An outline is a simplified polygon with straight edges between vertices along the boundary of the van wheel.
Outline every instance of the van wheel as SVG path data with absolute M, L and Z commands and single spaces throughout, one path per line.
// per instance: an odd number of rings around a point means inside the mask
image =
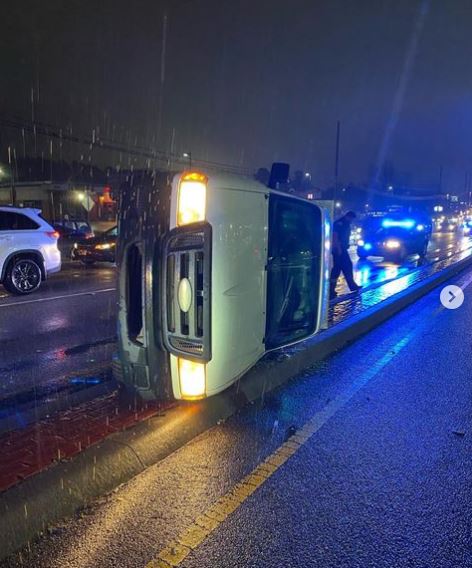
M 36 261 L 28 258 L 19 258 L 19 259 L 11 261 L 8 266 L 3 284 L 6 289 L 13 294 L 22 295 L 30 294 L 38 289 L 41 283 L 42 276 L 40 267 Z

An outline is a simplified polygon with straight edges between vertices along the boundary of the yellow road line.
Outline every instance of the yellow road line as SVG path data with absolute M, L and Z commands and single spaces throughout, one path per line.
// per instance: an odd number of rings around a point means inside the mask
M 374 365 L 365 372 L 346 389 L 313 416 L 307 423 L 230 490 L 202 514 L 175 539 L 159 552 L 156 558 L 147 563 L 145 568 L 165 568 L 178 567 L 192 551 L 205 541 L 212 532 L 217 528 L 251 495 L 262 485 L 324 425 L 335 414 L 362 388 L 382 370 L 412 339 L 413 333 L 403 338 L 392 348 Z

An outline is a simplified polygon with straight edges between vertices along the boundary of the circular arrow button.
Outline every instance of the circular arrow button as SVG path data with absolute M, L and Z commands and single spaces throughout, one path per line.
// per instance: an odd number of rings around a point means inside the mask
M 453 285 L 448 285 L 441 290 L 440 297 L 441 302 L 444 307 L 448 309 L 457 309 L 463 304 L 464 300 L 464 295 L 463 291 L 460 287 Z

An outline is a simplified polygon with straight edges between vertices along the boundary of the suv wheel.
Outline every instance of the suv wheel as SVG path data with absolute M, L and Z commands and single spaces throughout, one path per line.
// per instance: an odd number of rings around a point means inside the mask
M 23 295 L 31 293 L 38 289 L 41 283 L 41 270 L 36 261 L 26 258 L 21 258 L 11 262 L 8 267 L 3 284 L 8 291 L 14 294 Z

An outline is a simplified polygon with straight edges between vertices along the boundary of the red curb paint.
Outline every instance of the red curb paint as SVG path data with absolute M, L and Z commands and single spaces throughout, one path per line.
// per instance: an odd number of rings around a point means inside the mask
M 88 447 L 103 440 L 112 433 L 124 430 L 155 415 L 172 404 L 138 402 L 138 406 L 120 403 L 119 393 L 115 392 L 82 404 L 74 408 L 55 414 L 50 417 L 29 425 L 23 429 L 0 435 L 0 445 L 2 456 L 0 471 L 0 492 L 7 490 L 26 478 L 36 474 L 62 460 L 70 459 Z

